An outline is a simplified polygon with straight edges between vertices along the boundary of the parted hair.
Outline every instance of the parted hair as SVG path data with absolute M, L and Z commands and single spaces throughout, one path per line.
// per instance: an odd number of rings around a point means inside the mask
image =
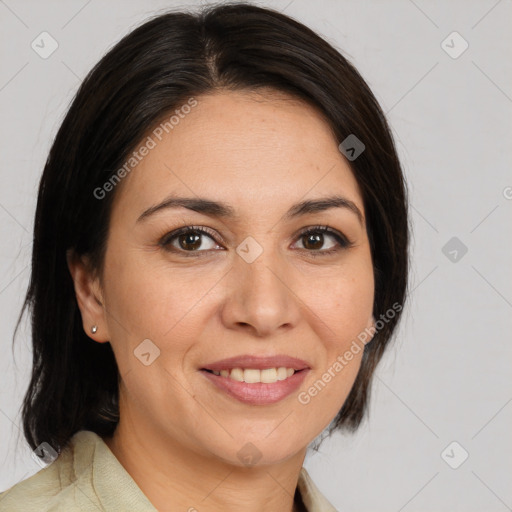
M 339 144 L 352 134 L 365 144 L 365 150 L 349 164 L 362 193 L 375 280 L 373 315 L 377 319 L 396 304 L 403 305 L 407 294 L 409 226 L 406 184 L 390 128 L 374 94 L 354 66 L 335 47 L 305 25 L 278 11 L 245 3 L 209 5 L 197 11 L 173 11 L 153 16 L 117 42 L 87 74 L 71 103 L 52 144 L 39 185 L 34 227 L 30 282 L 16 327 L 15 336 L 25 312 L 30 311 L 33 360 L 31 379 L 23 401 L 22 414 L 24 436 L 33 449 L 43 441 L 60 451 L 77 431 L 85 429 L 110 437 L 119 421 L 118 369 L 110 343 L 96 343 L 85 334 L 66 257 L 67 251 L 88 256 L 95 271 L 102 275 L 111 207 L 120 186 L 99 201 L 93 191 L 105 183 L 155 124 L 190 98 L 218 91 L 277 91 L 309 103 L 326 119 Z M 364 347 L 360 369 L 347 399 L 329 427 L 329 434 L 338 429 L 355 431 L 367 412 L 372 376 L 398 324 L 402 312 L 397 310 Z

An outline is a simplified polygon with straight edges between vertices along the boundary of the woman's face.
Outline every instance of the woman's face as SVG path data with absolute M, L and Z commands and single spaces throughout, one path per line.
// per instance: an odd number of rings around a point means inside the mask
M 121 376 L 121 413 L 140 429 L 201 455 L 241 465 L 252 456 L 264 464 L 282 461 L 306 447 L 333 419 L 345 401 L 359 369 L 362 349 L 339 370 L 333 370 L 360 333 L 371 325 L 374 284 L 371 255 L 364 220 L 363 201 L 355 179 L 327 125 L 313 108 L 285 97 L 263 97 L 240 92 L 225 92 L 196 98 L 197 104 L 170 129 L 154 132 L 140 143 L 151 147 L 133 170 L 122 180 L 112 210 L 101 293 L 104 312 L 96 339 L 111 341 Z M 202 212 L 176 206 L 147 211 L 172 197 L 212 201 Z M 359 209 L 361 220 L 353 207 L 295 208 L 300 203 L 341 196 Z M 194 225 L 196 232 L 174 236 L 169 233 Z M 328 226 L 332 233 L 315 230 L 315 226 Z M 290 371 L 278 368 L 300 369 L 289 378 Z M 220 202 L 228 211 L 211 204 Z M 353 244 L 344 248 L 345 237 Z

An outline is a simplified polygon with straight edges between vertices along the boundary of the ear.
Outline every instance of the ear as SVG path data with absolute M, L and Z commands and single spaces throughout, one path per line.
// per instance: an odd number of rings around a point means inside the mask
M 375 318 L 372 314 L 369 318 L 367 323 L 366 330 L 367 333 L 371 333 L 368 338 L 365 342 L 365 344 L 369 343 L 373 338 L 375 336 L 376 328 L 376 322 Z
M 83 327 L 86 334 L 92 339 L 101 343 L 108 342 L 110 338 L 106 321 L 103 294 L 98 277 L 91 271 L 89 259 L 85 256 L 77 256 L 71 249 L 66 252 L 67 265 L 74 283 L 75 294 L 79 308 L 81 312 Z M 97 326 L 96 333 L 92 333 L 91 326 Z

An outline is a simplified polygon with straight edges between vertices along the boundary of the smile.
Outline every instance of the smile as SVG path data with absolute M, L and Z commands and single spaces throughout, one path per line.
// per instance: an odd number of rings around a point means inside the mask
M 235 368 L 231 370 L 218 370 L 214 371 L 203 369 L 200 372 L 215 389 L 223 395 L 249 405 L 269 405 L 279 402 L 298 390 L 309 372 L 309 368 L 298 370 L 282 367 L 259 370 Z M 283 377 L 286 371 L 286 377 L 279 381 L 279 376 Z M 264 382 L 264 379 L 271 380 L 271 382 Z
M 259 369 L 246 369 L 238 368 L 218 370 L 207 370 L 215 375 L 231 379 L 239 382 L 252 383 L 265 383 L 269 384 L 285 380 L 293 375 L 297 371 L 292 368 L 280 367 L 275 368 Z

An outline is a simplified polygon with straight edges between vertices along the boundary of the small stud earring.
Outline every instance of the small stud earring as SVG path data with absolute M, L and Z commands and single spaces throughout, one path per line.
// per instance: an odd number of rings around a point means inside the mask
M 94 325 L 91 327 L 91 331 L 93 334 L 97 332 L 97 327 L 98 326 Z

